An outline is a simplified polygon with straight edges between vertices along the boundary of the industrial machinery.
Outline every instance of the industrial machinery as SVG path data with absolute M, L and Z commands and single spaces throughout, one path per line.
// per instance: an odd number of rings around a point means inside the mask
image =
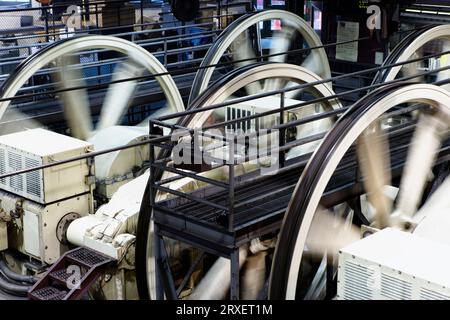
M 257 13 L 245 15 L 241 17 L 228 26 L 208 51 L 201 63 L 200 68 L 195 76 L 188 102 L 192 103 L 207 87 L 213 76 L 217 64 L 224 55 L 231 54 L 236 63 L 237 67 L 258 61 L 254 59 L 258 54 L 255 48 L 259 48 L 259 56 L 262 52 L 261 36 L 256 36 L 260 31 L 260 25 L 266 21 L 279 21 L 284 27 L 280 30 L 275 32 L 272 38 L 274 42 L 270 47 L 268 61 L 277 62 L 285 62 L 288 57 L 285 53 L 292 47 L 296 40 L 300 35 L 304 40 L 305 44 L 312 48 L 307 54 L 302 64 L 302 66 L 318 75 L 324 79 L 330 78 L 331 74 L 328 59 L 319 37 L 307 22 L 298 16 L 294 14 L 281 10 L 268 10 Z M 280 87 L 279 83 L 272 81 L 268 81 L 263 84 L 255 83 L 248 88 L 250 94 L 258 92 L 262 90 L 269 91 Z M 201 68 L 206 66 L 212 66 L 208 68 Z
M 339 256 L 339 276 L 337 298 L 345 300 L 450 300 L 447 268 L 448 264 L 448 256 L 444 253 L 448 252 L 448 244 L 431 240 L 427 238 L 404 232 L 395 229 L 387 228 L 363 240 L 357 242 L 343 249 Z M 433 267 L 428 266 L 432 263 Z
M 7 233 L 2 236 L 3 249 L 14 248 L 47 264 L 53 264 L 66 251 L 68 243 L 65 232 L 71 221 L 94 212 L 93 204 L 94 172 L 93 164 L 86 160 L 76 162 L 43 170 L 5 178 L 0 183 L 2 190 L 1 207 L 2 213 L 2 225 L 8 223 L 10 227 Z M 80 156 L 93 151 L 92 144 L 76 139 L 57 134 L 43 129 L 34 129 L 0 136 L 0 154 L 1 172 L 5 172 L 47 164 L 70 157 Z M 47 142 L 43 146 L 42 141 Z
M 141 211 L 141 219 L 137 227 L 150 226 L 148 230 L 155 228 L 155 240 L 161 243 L 161 249 L 156 249 L 160 258 L 156 266 L 150 255 L 155 254 L 147 247 L 147 259 L 139 261 L 143 254 L 138 254 L 138 280 L 140 271 L 152 277 L 146 281 L 138 281 L 142 296 L 147 297 L 152 296 L 155 284 L 151 282 L 160 279 L 164 284 L 165 296 L 172 299 L 182 296 L 186 281 L 192 274 L 188 272 L 181 285 L 177 289 L 169 284 L 172 276 L 167 273 L 170 256 L 163 247 L 169 237 L 198 247 L 201 251 L 215 254 L 231 260 L 231 264 L 227 263 L 226 259 L 220 258 L 199 284 L 194 286 L 191 297 L 195 299 L 202 298 L 222 298 L 226 295 L 222 283 L 231 281 L 231 298 L 236 298 L 247 289 L 240 290 L 236 279 L 247 272 L 238 270 L 244 266 L 251 253 L 257 255 L 262 251 L 251 246 L 265 239 L 272 243 L 276 240 L 276 226 L 264 225 L 263 220 L 284 211 L 283 207 L 289 203 L 273 261 L 270 284 L 269 297 L 277 299 L 284 298 L 303 298 L 309 299 L 332 298 L 336 296 L 336 271 L 333 261 L 337 261 L 336 252 L 348 243 L 358 239 L 360 232 L 351 227 L 352 219 L 357 219 L 359 225 L 371 232 L 375 232 L 379 225 L 370 223 L 384 218 L 373 202 L 372 197 L 379 197 L 380 191 L 375 192 L 368 188 L 364 189 L 353 181 L 349 172 L 357 175 L 358 169 L 354 169 L 351 156 L 342 166 L 348 171 L 339 172 L 343 177 L 336 180 L 342 185 L 331 185 L 329 190 L 337 192 L 336 200 L 330 194 L 330 199 L 326 198 L 326 206 L 335 208 L 336 214 L 321 211 L 315 207 L 310 210 L 317 213 L 317 225 L 309 227 L 313 219 L 298 211 L 298 206 L 304 203 L 304 209 L 308 208 L 309 198 L 302 202 L 297 197 L 314 196 L 314 193 L 304 190 L 313 190 L 310 186 L 301 183 L 312 183 L 312 177 L 320 178 L 325 167 L 321 170 L 311 171 L 310 167 L 327 165 L 328 156 L 335 146 L 327 142 L 334 133 L 335 139 L 341 139 L 344 135 L 337 129 L 350 130 L 355 125 L 345 120 L 344 116 L 326 136 L 319 149 L 305 167 L 301 160 L 301 152 L 297 154 L 297 164 L 292 164 L 278 171 L 275 178 L 262 178 L 246 181 L 251 175 L 252 169 L 258 171 L 258 166 L 246 168 L 245 162 L 236 168 L 232 163 L 219 174 L 217 169 L 201 169 L 199 174 L 192 173 L 186 174 L 169 165 L 162 166 L 155 163 L 155 174 L 143 202 L 151 197 L 151 192 L 163 192 L 173 194 L 168 200 L 157 195 Z M 441 105 L 447 105 L 448 93 L 437 87 L 409 87 L 389 95 L 390 91 L 399 88 L 399 84 L 390 86 L 390 82 L 396 83 L 395 78 L 400 68 L 390 68 L 390 64 L 407 65 L 405 61 L 411 59 L 412 53 L 418 50 L 409 48 L 407 43 L 402 43 L 406 58 L 397 59 L 394 53 L 380 70 L 385 70 L 390 78 L 385 78 L 380 86 L 387 85 L 386 89 L 377 91 L 363 99 L 345 113 L 348 117 L 354 110 L 364 109 L 359 106 L 367 101 L 380 102 L 384 94 L 392 105 L 384 110 L 393 109 L 392 114 L 379 114 L 383 121 L 378 125 L 381 129 L 399 137 L 393 147 L 397 156 L 395 164 L 398 179 L 399 168 L 406 165 L 407 169 L 413 175 L 411 167 L 421 168 L 415 160 L 406 159 L 405 154 L 411 134 L 420 114 L 418 110 L 428 103 L 437 109 Z M 269 112 L 260 104 L 267 104 L 269 100 L 262 98 L 258 101 L 249 101 L 239 105 L 239 98 L 220 107 L 221 100 L 211 100 L 207 105 L 218 106 L 202 112 L 198 105 L 207 98 L 201 94 L 196 103 L 190 105 L 191 114 L 190 121 L 186 120 L 178 123 L 183 128 L 200 128 L 202 123 L 208 123 L 211 128 L 228 125 L 228 129 L 235 128 L 251 131 L 256 127 L 257 119 L 261 121 Z M 384 146 L 379 146 L 376 141 L 371 140 L 366 143 L 366 159 L 370 159 L 367 153 L 380 151 L 377 168 L 385 168 L 384 162 L 380 159 L 385 155 Z M 235 94 L 228 86 L 236 85 L 230 80 L 244 78 L 247 70 L 243 68 L 223 78 L 224 93 Z M 419 78 L 430 73 L 438 78 L 443 76 L 438 72 L 446 70 L 445 57 L 440 57 L 440 68 L 430 67 L 423 72 L 409 73 L 414 78 Z M 253 281 L 242 280 L 246 284 L 253 282 L 256 292 L 264 287 L 264 275 L 268 271 L 258 268 L 258 272 Z M 377 191 L 381 188 L 393 199 L 399 191 L 398 186 L 391 186 L 387 185 L 378 186 Z M 284 103 L 277 110 L 282 113 L 289 112 L 296 105 L 283 98 Z M 434 145 L 432 136 L 422 137 L 417 133 L 418 145 Z M 245 231 L 245 227 L 253 224 L 253 219 L 258 222 L 264 233 L 253 230 L 251 235 Z M 363 170 L 363 176 L 370 175 L 378 183 L 378 173 L 374 173 L 373 167 Z M 292 170 L 304 168 L 303 175 L 295 187 L 298 175 L 292 175 Z M 295 138 L 298 144 L 309 142 L 308 135 L 300 135 Z M 150 224 L 148 206 L 154 209 L 155 227 Z M 147 246 L 151 236 L 151 231 L 140 231 Z M 167 153 L 158 161 L 169 164 L 174 158 Z M 318 119 L 329 118 L 332 113 L 323 108 Z M 282 124 L 287 119 L 280 116 L 278 128 L 286 129 L 290 123 Z M 286 183 L 287 178 L 292 178 L 293 187 L 290 183 L 282 185 L 275 184 L 276 178 Z M 267 253 L 260 256 L 259 262 L 253 261 L 253 267 L 262 265 Z M 251 83 L 242 81 L 248 93 L 255 94 L 251 87 Z M 177 174 L 178 178 L 167 175 L 158 176 L 162 170 Z M 347 218 L 347 224 L 333 217 L 339 213 Z M 164 126 L 163 121 L 170 119 L 166 117 L 154 122 L 154 126 Z M 263 217 L 258 216 L 258 212 L 246 207 L 249 203 L 259 210 Z M 284 202 L 279 207 L 271 208 L 272 201 Z M 431 150 L 423 153 L 432 156 L 437 155 L 437 150 Z M 272 232 L 272 239 L 257 237 Z M 308 242 L 304 239 L 310 230 L 312 240 Z M 356 213 L 358 207 L 363 207 L 366 214 Z M 435 96 L 442 94 L 442 101 L 434 102 Z M 429 127 L 418 131 L 433 134 Z M 315 141 L 320 140 L 320 129 L 313 132 L 317 134 Z M 270 198 L 263 189 L 274 190 Z M 347 193 L 354 189 L 355 194 L 350 193 L 355 200 L 348 198 Z M 202 258 L 192 259 L 192 264 L 197 265 Z M 372 122 L 362 119 L 361 124 L 368 126 Z M 423 193 L 413 191 L 413 197 L 420 197 Z M 306 223 L 305 229 L 294 229 L 296 224 L 302 226 Z M 236 176 L 239 180 L 235 187 L 231 182 Z M 418 183 L 408 181 L 406 184 L 421 187 Z M 446 118 L 438 111 L 435 118 L 442 117 L 444 122 Z M 220 185 L 217 180 L 230 182 L 225 185 Z M 163 297 L 162 292 L 155 292 L 157 298 Z M 402 108 L 396 107 L 407 103 L 412 105 Z M 240 218 L 238 222 L 233 221 L 232 215 Z M 138 241 L 138 252 L 146 252 L 141 248 Z M 301 251 L 306 251 L 304 264 Z M 270 243 L 261 250 L 270 250 Z M 321 198 L 320 194 L 313 199 L 318 202 Z M 355 138 L 349 142 L 348 147 L 358 139 Z M 445 165 L 445 158 L 437 165 Z M 209 90 L 214 97 L 214 86 Z M 250 246 L 245 242 L 250 240 L 254 241 Z M 250 66 L 256 72 L 258 66 Z M 301 101 L 297 101 L 299 107 L 303 107 Z M 222 113 L 211 109 L 219 110 L 225 108 Z M 427 159 L 422 164 L 431 164 Z M 226 188 L 222 193 L 218 188 Z M 207 290 L 208 286 L 217 290 Z M 147 287 L 143 287 L 142 283 L 147 283 Z M 425 175 L 430 170 L 424 169 Z M 350 227 L 351 233 L 345 232 Z M 418 128 L 422 127 L 420 119 Z M 428 189 L 425 196 L 431 193 Z M 262 115 L 258 116 L 258 108 Z M 221 243 L 216 242 L 220 237 Z M 397 52 L 404 52 L 397 48 Z M 279 201 L 284 197 L 288 199 Z M 258 190 L 262 193 L 259 197 Z M 258 81 L 256 77 L 252 81 Z M 271 82 L 270 78 L 265 80 Z
M 443 53 L 449 51 L 450 25 L 441 25 L 439 26 L 428 26 L 411 33 L 402 40 L 394 49 L 384 62 L 384 65 L 396 64 L 412 60 L 412 62 L 404 65 L 397 65 L 391 68 L 386 69 L 381 72 L 375 77 L 375 81 L 386 82 L 401 77 L 414 81 L 422 81 L 429 82 L 434 81 L 438 82 L 448 78 L 448 69 L 444 69 L 448 64 L 448 54 L 440 54 L 434 57 L 432 53 Z M 425 77 L 428 79 L 422 79 L 416 75 L 425 70 L 438 70 L 439 72 L 434 73 Z M 419 59 L 422 57 L 432 55 L 427 59 Z
M 274 63 L 269 63 L 259 66 L 251 65 L 242 67 L 228 74 L 206 90 L 201 93 L 189 106 L 189 110 L 200 110 L 204 106 L 219 104 L 229 100 L 243 88 L 249 94 L 255 93 L 253 86 L 263 83 L 287 87 L 315 81 L 320 82 L 321 78 L 313 72 L 301 67 L 288 64 Z M 153 288 L 152 280 L 153 272 L 146 272 L 150 269 L 154 271 L 154 267 L 148 265 L 150 257 L 144 258 L 153 252 L 149 249 L 152 245 L 151 239 L 147 236 L 152 228 L 150 218 L 151 213 L 147 210 L 150 206 L 148 202 L 149 196 L 145 194 L 143 200 L 143 205 L 138 225 L 138 229 L 137 250 L 137 266 L 138 286 L 141 297 L 151 297 Z M 247 104 L 253 105 L 256 103 L 266 105 L 266 109 L 260 108 L 251 112 L 264 114 L 264 110 L 275 110 L 283 99 L 265 99 L 238 104 L 232 103 L 233 98 L 225 108 L 195 113 L 179 122 L 183 128 L 200 128 L 209 123 L 219 122 L 226 120 L 233 120 L 233 108 L 237 118 L 249 111 Z M 332 99 L 322 104 L 306 106 L 300 110 L 291 113 L 290 121 L 318 113 L 324 110 L 331 110 L 341 108 L 338 101 Z M 308 137 L 313 133 L 322 133 L 330 127 L 330 118 L 294 129 L 294 141 L 300 137 Z M 171 193 L 170 189 L 189 191 L 194 186 L 200 189 L 202 185 L 195 178 L 176 181 L 164 191 Z M 325 97 L 334 95 L 328 84 L 321 84 L 307 90 L 314 97 Z M 222 180 L 228 179 L 226 167 L 220 167 L 204 173 L 205 177 Z M 213 62 L 218 61 L 223 54 L 220 46 L 215 50 L 212 46 L 206 57 L 215 57 Z M 310 151 L 314 144 L 299 145 L 291 151 L 297 154 L 307 153 L 308 147 Z M 253 171 L 260 166 L 243 164 L 242 170 L 238 169 L 241 174 Z M 202 75 L 205 69 L 200 69 L 196 77 L 203 80 L 202 85 L 204 89 L 210 77 Z M 300 32 L 314 34 L 313 30 L 303 23 L 304 29 Z M 301 96 L 303 92 L 297 92 L 293 90 L 288 94 L 294 98 Z M 252 23 L 258 23 L 258 15 L 251 15 L 246 19 L 251 19 Z M 233 30 L 241 25 L 236 20 L 235 24 L 230 25 L 226 30 Z M 277 117 L 267 116 L 268 122 L 276 122 Z M 267 12 L 281 18 L 282 13 L 275 11 L 274 13 Z M 240 23 L 246 26 L 251 23 L 245 19 Z M 222 296 L 227 288 L 223 288 L 221 293 L 214 293 Z M 162 180 L 169 179 L 170 175 L 163 176 Z M 302 102 L 292 100 L 291 105 Z M 195 94 L 195 84 L 190 95 Z M 238 34 L 229 32 L 234 37 Z M 231 43 L 233 38 L 226 40 Z M 266 92 L 272 90 L 265 88 Z M 242 129 L 242 125 L 236 124 Z M 220 260 L 218 264 L 224 264 Z M 209 296 L 201 296 L 205 299 Z M 220 281 L 219 277 L 214 280 Z M 326 63 L 321 65 L 326 67 Z M 171 168 L 168 172 L 173 172 Z
M 13 227 L 2 233 L 2 244 L 6 244 L 6 236 L 10 238 L 8 249 L 15 248 L 31 257 L 41 260 L 43 264 L 54 264 L 67 250 L 69 245 L 84 245 L 94 248 L 116 260 L 122 260 L 134 238 L 133 232 L 132 221 L 138 210 L 130 205 L 129 198 L 116 190 L 129 190 L 131 185 L 125 185 L 144 172 L 144 163 L 149 159 L 148 148 L 144 143 L 148 138 L 148 125 L 136 126 L 118 126 L 138 85 L 137 81 L 120 81 L 132 75 L 166 73 L 165 68 L 149 53 L 138 46 L 120 38 L 104 36 L 87 36 L 65 40 L 42 50 L 22 63 L 3 85 L 3 98 L 13 97 L 35 72 L 52 63 L 60 64 L 61 72 L 55 79 L 57 87 L 61 90 L 60 96 L 63 101 L 65 115 L 69 124 L 73 138 L 42 129 L 24 130 L 30 123 L 24 115 L 16 114 L 22 127 L 15 125 L 13 130 L 17 132 L 2 136 L 2 173 L 48 165 L 53 162 L 83 155 L 90 152 L 137 144 L 134 148 L 125 148 L 99 156 L 94 164 L 93 159 L 87 159 L 3 179 L 2 209 L 5 213 L 2 225 L 7 221 Z M 104 107 L 94 132 L 90 113 L 89 94 L 86 89 L 69 90 L 82 84 L 82 77 L 77 62 L 68 60 L 73 59 L 75 53 L 96 48 L 112 50 L 126 55 L 117 66 L 110 90 L 105 95 Z M 167 98 L 167 112 L 184 110 L 183 102 L 175 84 L 169 75 L 156 78 Z M 3 100 L 0 113 L 7 115 L 11 100 Z M 97 186 L 96 204 L 94 208 L 94 190 Z M 112 200 L 98 210 L 98 204 Z M 76 220 L 76 226 L 71 226 L 69 235 L 69 224 Z M 142 196 L 135 192 L 138 204 Z M 115 293 L 123 297 L 123 293 Z M 126 215 L 123 209 L 128 210 Z
M 141 25 L 123 26 L 120 37 L 100 35 L 76 36 L 52 43 L 21 62 L 2 84 L 0 106 L 0 177 L 0 290 L 37 300 L 110 299 L 449 299 L 448 255 L 437 255 L 449 245 L 447 233 L 448 141 L 450 94 L 448 89 L 448 43 L 450 32 L 448 25 L 424 27 L 413 31 L 400 42 L 382 64 L 350 74 L 331 72 L 328 48 L 339 44 L 322 44 L 314 24 L 288 11 L 265 10 L 244 14 L 224 28 L 221 15 L 198 25 L 214 25 L 211 30 L 201 30 L 198 36 L 214 39 L 210 45 L 194 45 L 191 52 L 207 51 L 197 66 L 184 69 L 167 57 L 170 50 L 175 57 L 186 57 L 186 51 L 170 48 L 176 43 L 190 41 L 193 34 L 183 34 L 187 26 L 163 27 L 165 17 L 149 22 L 141 15 Z M 368 74 L 372 85 L 333 91 L 342 80 Z M 34 99 L 54 103 L 42 113 L 28 110 Z M 111 69 L 106 76 L 88 76 L 92 68 Z M 57 128 L 49 119 L 62 110 L 63 125 Z M 196 14 L 200 1 L 191 1 L 196 12 L 179 20 L 205 19 Z M 343 102 L 356 93 L 363 98 L 351 106 Z M 441 267 L 434 273 L 424 261 L 434 259 Z M 46 84 L 34 86 L 33 79 L 46 74 Z M 134 8 L 128 4 L 127 16 L 134 20 Z M 263 25 L 271 23 L 271 32 L 262 35 Z M 141 108 L 139 119 L 135 120 L 131 111 Z M 149 47 L 159 51 L 151 55 Z
M 338 268 L 345 269 L 346 263 L 355 263 L 357 284 L 365 288 L 363 275 L 368 264 L 379 260 L 382 266 L 420 278 L 434 267 L 426 264 L 417 265 L 414 271 L 396 263 L 393 252 L 402 248 L 409 251 L 417 236 L 444 243 L 445 217 L 446 197 L 442 197 L 447 187 L 447 182 L 433 184 L 438 178 L 429 176 L 435 166 L 448 166 L 444 155 L 447 149 L 446 138 L 449 123 L 448 118 L 449 93 L 442 88 L 429 85 L 412 85 L 398 84 L 373 92 L 353 106 L 338 122 L 319 147 L 303 172 L 296 190 L 309 190 L 310 192 L 295 192 L 290 203 L 274 260 L 270 291 L 271 297 L 289 299 L 310 297 L 314 298 L 332 296 L 336 290 L 336 274 L 344 279 L 337 278 L 339 290 L 345 290 L 346 274 L 338 272 Z M 346 245 L 356 241 L 363 235 L 367 235 L 388 226 L 413 233 L 412 237 L 403 236 L 399 233 L 393 233 L 399 240 L 399 246 L 391 252 L 384 250 L 387 256 L 377 257 L 378 248 L 371 248 L 366 255 L 356 255 L 367 262 L 362 263 L 349 260 L 345 254 L 357 248 L 359 244 L 350 245 L 347 250 Z M 410 124 L 417 121 L 412 119 L 406 123 L 383 127 L 382 121 L 395 115 L 395 107 L 405 103 L 412 104 L 414 109 L 422 110 L 416 127 Z M 350 199 L 357 199 L 366 193 L 368 205 L 354 204 L 351 210 L 340 211 L 333 209 L 341 197 L 350 203 Z M 391 287 L 394 292 L 404 290 L 404 277 L 391 277 Z M 358 160 L 360 173 L 345 171 L 345 162 Z M 369 244 L 390 237 L 389 233 L 381 231 L 383 235 L 376 235 L 374 240 L 362 239 L 360 245 Z M 391 137 L 394 133 L 405 137 L 409 141 L 406 147 L 398 147 L 396 140 Z M 356 182 L 350 189 L 346 183 L 351 180 Z M 400 113 L 409 113 L 412 109 L 404 108 Z M 375 294 L 368 294 L 365 298 L 377 298 Z M 338 252 L 342 249 L 338 266 Z M 351 147 L 356 142 L 357 148 Z M 430 183 L 435 188 L 429 189 Z

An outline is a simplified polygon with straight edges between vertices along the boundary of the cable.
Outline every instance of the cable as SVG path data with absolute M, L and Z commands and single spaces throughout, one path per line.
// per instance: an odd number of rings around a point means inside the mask
M 24 285 L 14 284 L 8 281 L 1 275 L 0 276 L 0 290 L 4 291 L 11 294 L 21 296 L 26 296 L 28 292 L 31 288 L 32 287 L 28 285 Z
M 169 76 L 181 75 L 190 72 L 194 72 L 203 69 L 226 66 L 228 65 L 251 61 L 255 60 L 256 57 L 231 61 L 205 66 L 191 67 L 179 69 L 174 71 L 141 76 L 111 81 L 105 83 L 86 86 L 78 86 L 39 93 L 26 94 L 18 96 L 6 98 L 0 98 L 0 102 L 38 96 L 85 89 L 103 89 L 108 87 L 109 85 L 119 83 L 131 81 L 137 81 L 149 79 L 153 79 L 160 76 L 171 75 Z M 448 54 L 450 54 L 450 50 L 448 51 L 413 59 L 407 61 L 368 69 L 359 71 L 345 75 L 347 77 L 369 73 L 416 62 Z M 308 51 L 328 47 L 349 43 L 356 42 L 370 37 L 324 45 L 316 47 L 291 50 L 281 53 L 270 54 L 258 56 L 257 58 L 266 58 L 283 55 Z M 325 79 L 324 82 L 331 82 L 338 78 L 342 78 L 342 75 L 334 78 Z M 293 87 L 284 90 L 284 92 L 292 91 L 299 88 Z
M 4 275 L 7 278 L 15 281 L 29 283 L 29 284 L 33 284 L 39 279 L 33 276 L 19 274 L 11 270 L 6 264 L 4 260 L 0 260 L 0 270 Z

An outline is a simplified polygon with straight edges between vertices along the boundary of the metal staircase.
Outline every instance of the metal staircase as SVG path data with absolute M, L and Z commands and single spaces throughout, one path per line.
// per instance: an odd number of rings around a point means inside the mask
M 87 248 L 79 247 L 64 254 L 31 289 L 28 294 L 29 299 L 34 300 L 75 300 L 80 299 L 105 271 L 115 260 L 109 257 Z

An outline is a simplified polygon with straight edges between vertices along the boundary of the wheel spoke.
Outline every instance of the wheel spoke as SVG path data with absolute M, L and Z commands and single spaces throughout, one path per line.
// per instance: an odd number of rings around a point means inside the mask
M 44 127 L 43 125 L 34 119 L 33 120 L 33 116 L 30 116 L 21 112 L 15 108 L 9 108 L 4 115 L 0 124 L 0 135 L 4 135 L 25 130 Z
M 233 58 L 235 61 L 246 60 L 241 62 L 236 63 L 236 67 L 241 67 L 252 64 L 257 62 L 255 53 L 248 36 L 248 32 L 244 33 L 247 35 L 244 40 L 238 41 L 235 47 L 233 54 Z M 249 95 L 253 95 L 261 93 L 262 87 L 259 82 L 255 82 L 250 84 L 245 87 L 246 90 Z
M 320 299 L 324 294 L 325 289 L 326 291 L 326 281 L 327 257 L 328 256 L 324 255 L 318 268 L 314 276 L 310 286 L 306 294 L 304 299 L 307 300 L 320 300 Z
M 368 200 L 375 209 L 375 215 L 374 219 L 376 224 L 380 228 L 386 227 L 389 223 L 389 216 L 391 212 L 392 205 L 392 201 L 384 192 L 384 188 L 391 183 L 390 169 L 389 148 L 388 142 L 385 135 L 381 134 L 378 121 L 376 124 L 369 127 L 361 136 L 358 145 L 358 158 L 360 167 L 364 181 L 364 186 L 367 193 Z
M 91 113 L 88 94 L 86 89 L 74 90 L 60 92 L 64 108 L 64 113 L 71 131 L 72 136 L 86 141 L 91 135 L 93 130 L 92 125 Z M 79 61 L 76 61 L 74 56 L 67 56 L 60 59 L 59 62 L 61 68 L 57 75 L 58 79 L 58 85 L 61 89 L 65 89 L 73 87 L 85 87 L 86 84 L 83 78 Z
M 276 55 L 270 57 L 268 61 L 275 62 L 286 62 L 287 58 L 287 54 L 281 55 L 279 54 L 289 51 L 291 43 L 295 30 L 288 26 L 283 26 L 282 30 L 276 31 L 273 38 L 275 39 L 273 44 L 270 50 L 270 55 Z
M 274 41 L 271 46 L 270 55 L 276 55 L 269 57 L 269 61 L 274 62 L 279 62 L 281 63 L 287 61 L 287 55 L 279 55 L 289 50 L 294 33 L 294 29 L 288 26 L 283 26 L 282 30 L 276 31 L 274 35 Z M 287 82 L 280 79 L 269 79 L 264 82 L 264 92 L 274 91 L 282 88 Z
M 134 80 L 129 81 L 114 83 L 110 85 L 106 94 L 99 122 L 97 128 L 99 130 L 112 126 L 120 124 L 120 121 L 126 112 L 131 102 L 138 85 L 138 81 Z M 117 81 L 131 78 L 139 76 L 142 72 L 142 69 L 137 64 L 130 60 L 127 60 L 116 67 L 111 81 Z
M 404 77 L 411 77 L 416 75 L 422 72 L 420 68 L 423 68 L 423 60 L 412 63 L 409 63 L 404 65 L 402 70 L 403 76 Z M 417 59 L 423 57 L 423 47 L 422 47 L 414 53 L 408 60 L 412 60 Z M 412 79 L 413 81 L 422 82 L 426 82 L 423 76 L 419 76 Z
M 303 62 L 301 65 L 302 67 L 315 73 L 321 77 L 324 78 L 325 76 L 322 71 L 322 69 L 319 55 L 315 53 L 315 50 L 312 50 L 311 52 Z
M 398 204 L 395 212 L 396 216 L 402 216 L 406 218 L 410 218 L 416 213 L 419 203 L 422 198 L 426 183 L 431 172 L 432 167 L 441 145 L 441 132 L 446 126 L 444 121 L 445 117 L 433 116 L 424 114 L 420 118 L 416 128 L 408 155 L 401 182 L 400 187 Z
M 267 253 L 263 251 L 249 257 L 247 259 L 245 263 L 245 270 L 243 271 L 243 275 L 242 288 L 243 286 L 242 299 L 245 300 L 257 300 L 259 292 L 263 289 L 265 281 L 266 275 L 266 266 L 265 268 L 266 261 L 265 261 Z
M 306 246 L 309 254 L 321 258 L 325 255 L 332 257 L 338 254 L 339 250 L 349 244 L 360 239 L 360 229 L 352 224 L 351 222 L 323 208 L 319 208 L 314 216 L 308 235 Z

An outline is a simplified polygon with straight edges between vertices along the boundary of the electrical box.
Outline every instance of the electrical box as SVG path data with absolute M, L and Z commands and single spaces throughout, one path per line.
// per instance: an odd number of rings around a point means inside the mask
M 11 134 L 0 136 L 0 174 L 11 172 L 43 165 L 73 157 L 80 156 L 93 151 L 93 147 L 90 143 L 43 129 L 32 129 Z M 46 204 L 85 193 L 90 191 L 91 187 L 87 178 L 91 173 L 88 159 L 81 160 L 19 175 L 12 176 L 0 180 L 0 188 L 41 204 Z
M 244 102 L 234 105 L 226 106 L 225 120 L 229 121 L 270 111 L 281 108 L 281 100 L 279 97 L 269 96 Z M 226 129 L 231 129 L 235 130 L 240 129 L 244 131 L 253 131 L 263 129 L 268 129 L 272 126 L 279 124 L 279 113 L 268 116 L 249 120 L 245 122 L 241 122 L 236 124 L 228 125 Z M 304 102 L 286 98 L 284 100 L 284 106 L 289 107 Z M 286 111 L 284 121 L 287 122 L 290 116 L 294 116 L 296 110 Z
M 338 287 L 337 299 L 342 300 L 450 300 L 450 245 L 412 234 L 394 229 L 388 228 L 354 243 L 341 250 L 339 254 Z
M 240 103 L 233 105 L 227 106 L 225 112 L 225 120 L 228 121 L 255 115 L 274 110 L 279 109 L 281 105 L 281 97 L 269 96 Z M 303 139 L 317 135 L 317 133 L 325 133 L 333 126 L 333 119 L 329 117 L 328 118 L 318 119 L 309 123 L 287 128 L 285 133 L 287 142 Z M 324 106 L 318 103 L 313 103 L 296 107 L 295 106 L 305 102 L 293 99 L 284 98 L 284 107 L 292 107 L 284 113 L 284 117 L 283 121 L 285 124 L 316 115 L 324 112 Z M 228 125 L 227 132 L 235 133 L 241 131 L 246 133 L 258 131 L 264 129 L 269 129 L 276 125 L 280 124 L 280 115 L 278 111 L 277 113 L 262 117 Z M 311 142 L 306 142 L 289 150 L 286 155 L 286 159 L 291 159 L 314 151 L 320 142 L 316 140 Z M 273 130 L 271 137 L 277 139 Z

